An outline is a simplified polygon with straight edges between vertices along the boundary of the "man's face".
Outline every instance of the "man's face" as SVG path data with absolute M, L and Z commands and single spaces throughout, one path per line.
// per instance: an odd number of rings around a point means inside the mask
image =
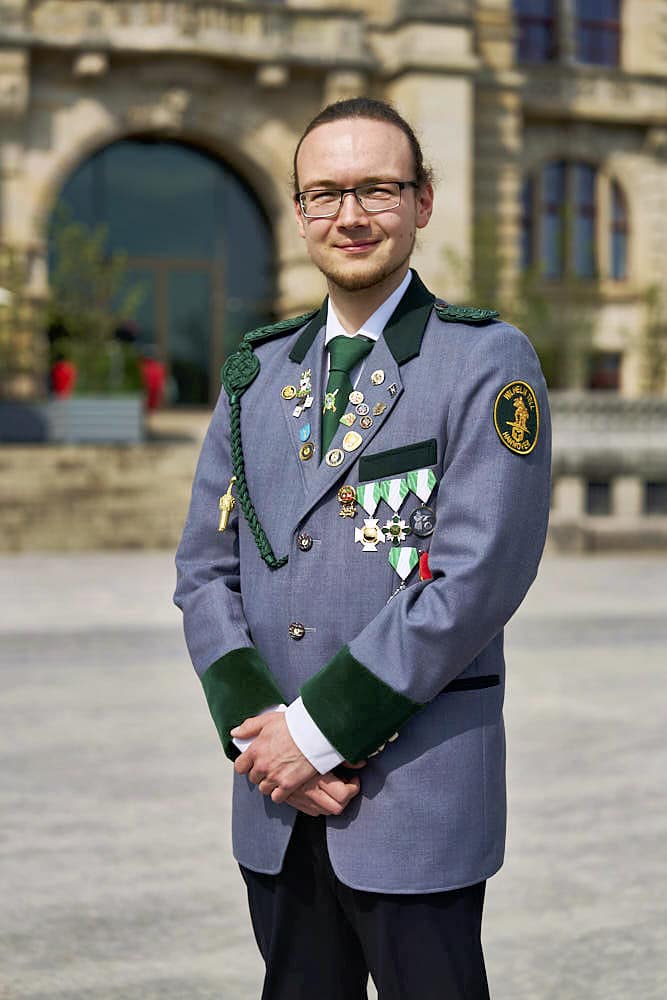
M 416 230 L 427 225 L 432 211 L 433 195 L 431 185 L 427 184 L 420 191 L 408 186 L 401 191 L 401 204 L 396 208 L 376 213 L 365 212 L 353 194 L 345 196 L 339 212 L 334 218 L 310 219 L 303 216 L 299 204 L 295 203 L 298 226 L 312 260 L 329 281 L 348 291 L 362 290 L 380 283 L 394 274 L 405 274 L 415 241 Z M 301 191 L 316 188 L 349 188 L 375 181 L 415 181 L 415 166 L 409 142 L 402 130 L 393 124 L 367 119 L 347 119 L 317 126 L 303 141 L 297 157 L 298 184 Z

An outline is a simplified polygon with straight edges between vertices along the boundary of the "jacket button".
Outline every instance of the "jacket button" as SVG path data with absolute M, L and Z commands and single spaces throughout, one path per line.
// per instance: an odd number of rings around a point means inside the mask
M 299 548 L 302 552 L 306 552 L 310 550 L 313 544 L 313 540 L 312 536 L 306 533 L 301 533 L 303 534 L 299 534 L 297 542 Z
M 295 640 L 301 640 L 305 634 L 305 628 L 303 624 L 299 622 L 291 622 L 288 628 L 288 632 L 291 638 Z

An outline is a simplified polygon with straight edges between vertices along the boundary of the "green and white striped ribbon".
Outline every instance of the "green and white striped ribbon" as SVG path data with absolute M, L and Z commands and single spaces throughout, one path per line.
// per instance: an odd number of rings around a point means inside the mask
M 395 513 L 397 513 L 409 491 L 407 480 L 404 478 L 398 478 L 394 479 L 380 481 L 380 490 L 381 496 Z
M 435 475 L 431 469 L 420 469 L 407 473 L 407 481 L 409 489 L 425 504 L 430 496 L 436 483 L 436 479 Z
M 419 560 L 419 556 L 417 548 L 409 546 L 398 547 L 394 546 L 389 550 L 388 559 L 390 564 L 402 581 L 405 581 L 417 564 Z
M 368 514 L 371 518 L 375 514 L 381 495 L 379 481 L 359 485 L 356 490 L 357 501 Z

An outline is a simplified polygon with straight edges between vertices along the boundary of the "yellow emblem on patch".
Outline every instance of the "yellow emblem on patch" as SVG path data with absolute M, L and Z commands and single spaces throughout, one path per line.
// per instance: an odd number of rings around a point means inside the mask
M 539 408 L 535 393 L 527 382 L 520 380 L 514 380 L 503 387 L 497 395 L 494 406 L 494 425 L 502 443 L 511 451 L 521 455 L 527 455 L 535 448 L 539 434 Z

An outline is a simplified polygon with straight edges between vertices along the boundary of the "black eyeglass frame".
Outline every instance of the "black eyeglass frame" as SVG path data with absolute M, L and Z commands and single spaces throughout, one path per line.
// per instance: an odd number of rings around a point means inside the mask
M 362 210 L 371 214 L 394 210 L 400 206 L 402 198 L 402 192 L 406 187 L 419 188 L 419 184 L 415 181 L 410 180 L 406 181 L 387 180 L 372 182 L 345 189 L 325 188 L 314 188 L 296 192 L 294 196 L 299 205 L 301 211 L 305 218 L 334 218 L 341 209 L 345 195 L 353 193 Z M 370 209 L 363 205 L 359 192 L 365 189 L 383 185 L 389 184 L 396 185 L 399 190 L 397 204 L 389 207 Z M 338 205 L 334 211 L 323 215 L 310 215 L 306 212 L 302 199 L 304 195 L 319 192 L 337 193 L 339 198 Z

